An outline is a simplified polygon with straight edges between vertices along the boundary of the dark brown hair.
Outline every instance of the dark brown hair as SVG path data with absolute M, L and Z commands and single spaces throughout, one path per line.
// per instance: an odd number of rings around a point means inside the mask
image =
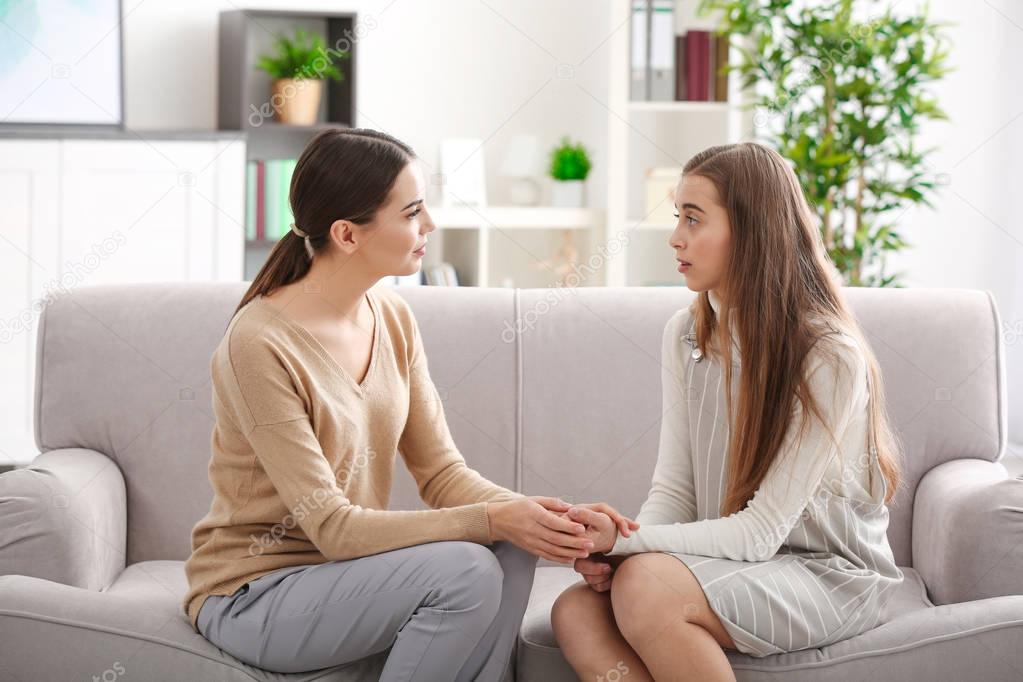
M 297 162 L 290 184 L 289 200 L 296 227 L 308 234 L 313 252 L 319 252 L 328 243 L 330 227 L 336 220 L 345 219 L 357 224 L 365 224 L 372 221 L 377 211 L 386 201 L 390 191 L 403 168 L 416 157 L 411 147 L 386 133 L 370 129 L 331 128 L 318 133 L 306 146 Z M 309 271 L 311 260 L 302 238 L 289 229 L 274 247 L 236 308 L 235 314 L 252 299 L 300 279 Z
M 809 390 L 804 361 L 814 344 L 834 357 L 834 349 L 822 342 L 834 330 L 851 334 L 865 356 L 870 382 L 868 410 L 873 411 L 875 440 L 882 471 L 889 484 L 885 502 L 893 498 L 900 480 L 901 447 L 889 425 L 879 365 L 858 324 L 841 295 L 841 279 L 824 246 L 817 222 L 792 168 L 778 152 L 758 143 L 747 142 L 710 147 L 688 161 L 681 175 L 704 177 L 714 185 L 729 218 L 732 232 L 731 253 L 718 320 L 706 292 L 701 292 L 692 305 L 697 342 L 703 351 L 722 359 L 725 372 L 726 397 L 731 420 L 732 337 L 737 339 L 743 354 L 734 431 L 729 440 L 729 482 L 720 513 L 725 516 L 743 509 L 757 490 L 778 453 L 788 430 L 797 398 L 803 407 L 802 432 L 810 411 L 823 423 L 821 412 Z

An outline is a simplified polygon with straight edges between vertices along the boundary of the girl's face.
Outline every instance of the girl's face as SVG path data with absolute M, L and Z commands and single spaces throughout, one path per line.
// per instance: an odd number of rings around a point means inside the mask
M 687 287 L 694 291 L 716 290 L 720 293 L 726 276 L 731 246 L 731 227 L 726 210 L 713 183 L 704 177 L 697 175 L 682 175 L 675 191 L 675 208 L 678 221 L 669 241 L 679 263 L 679 271 L 684 274 Z
M 372 222 L 362 225 L 350 224 L 356 252 L 369 270 L 381 277 L 391 275 L 410 275 L 419 271 L 427 242 L 426 235 L 437 229 L 425 207 L 425 182 L 418 162 L 412 161 L 399 173 L 385 203 L 378 209 Z

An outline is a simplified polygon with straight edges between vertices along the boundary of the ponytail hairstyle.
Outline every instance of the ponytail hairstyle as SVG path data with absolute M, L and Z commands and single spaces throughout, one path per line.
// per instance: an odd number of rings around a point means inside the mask
M 251 300 L 302 278 L 309 270 L 315 255 L 327 246 L 332 223 L 342 218 L 363 226 L 372 221 L 377 211 L 385 202 L 399 174 L 416 156 L 410 146 L 383 132 L 361 128 L 331 128 L 318 133 L 306 146 L 296 164 L 290 185 L 289 201 L 295 220 L 291 228 L 275 245 L 235 310 L 235 314 Z

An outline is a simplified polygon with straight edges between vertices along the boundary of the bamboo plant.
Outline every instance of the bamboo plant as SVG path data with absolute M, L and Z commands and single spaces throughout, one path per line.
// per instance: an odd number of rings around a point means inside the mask
M 927 161 L 934 148 L 920 149 L 919 130 L 924 121 L 947 119 L 929 87 L 947 73 L 948 42 L 941 23 L 930 20 L 926 7 L 896 14 L 892 7 L 872 0 L 828 0 L 808 5 L 790 0 L 701 0 L 701 14 L 721 13 L 720 33 L 733 35 L 742 60 L 725 68 L 738 71 L 744 88 L 749 88 L 757 133 L 793 163 L 805 193 L 818 214 L 824 243 L 848 286 L 898 286 L 901 273 L 885 274 L 886 255 L 910 246 L 900 232 L 898 221 L 913 205 L 933 206 L 931 198 L 944 176 L 932 174 Z

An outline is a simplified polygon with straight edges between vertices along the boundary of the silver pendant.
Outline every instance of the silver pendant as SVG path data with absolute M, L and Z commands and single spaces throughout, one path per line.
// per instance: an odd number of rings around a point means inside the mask
M 688 333 L 682 336 L 683 340 L 690 344 L 693 348 L 691 352 L 691 358 L 696 362 L 700 362 L 703 358 L 703 352 L 698 346 L 695 339 L 695 334 L 691 333 Z

